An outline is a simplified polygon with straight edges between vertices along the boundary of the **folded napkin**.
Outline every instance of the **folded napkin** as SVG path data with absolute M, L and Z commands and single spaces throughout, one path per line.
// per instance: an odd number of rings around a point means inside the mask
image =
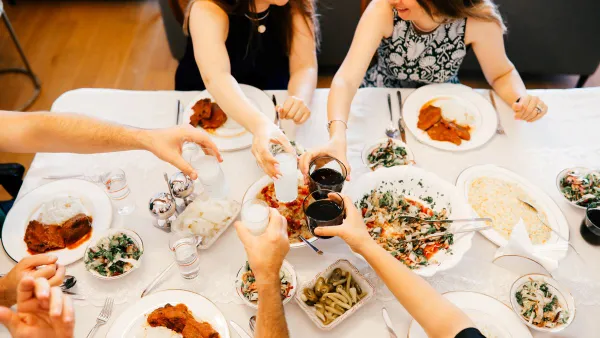
M 569 244 L 561 240 L 553 244 L 538 245 L 534 246 L 531 242 L 527 231 L 522 219 L 520 219 L 513 229 L 510 237 L 507 243 L 496 251 L 495 258 L 505 255 L 520 255 L 531 259 L 539 263 L 547 270 L 551 272 L 558 268 L 558 260 L 562 258 L 567 254 Z

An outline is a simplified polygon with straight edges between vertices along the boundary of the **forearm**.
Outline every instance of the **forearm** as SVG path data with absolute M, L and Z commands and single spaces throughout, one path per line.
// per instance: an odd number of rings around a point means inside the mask
M 510 106 L 519 98 L 527 95 L 526 88 L 517 70 L 513 66 L 512 69 L 503 74 L 495 79 L 493 79 L 490 83 L 496 93 Z
M 473 326 L 470 319 L 460 310 L 442 296 L 423 279 L 413 272 L 373 241 L 370 241 L 359 251 L 403 306 L 424 329 L 430 337 L 453 337 L 465 328 Z
M 255 134 L 257 130 L 272 122 L 252 104 L 243 92 L 237 81 L 233 77 L 229 72 L 218 72 L 220 73 L 210 74 L 204 78 L 208 90 L 222 109 L 226 112 L 226 114 L 252 133 Z
M 289 335 L 280 293 L 281 283 L 276 274 L 269 278 L 257 278 L 258 292 L 260 300 L 258 308 L 257 319 L 256 338 L 287 338 Z
M 16 299 L 10 299 L 9 295 L 10 293 L 8 292 L 5 277 L 1 277 L 3 278 L 0 278 L 0 306 L 9 307 L 10 307 L 16 303 Z
M 339 78 L 337 74 L 333 81 L 328 100 L 328 121 L 340 120 L 343 121 L 347 124 L 352 101 L 357 91 L 358 87 L 357 85 L 350 84 L 342 78 Z M 335 122 L 331 124 L 330 133 L 330 139 L 335 142 L 346 143 L 346 124 L 339 122 Z
M 294 96 L 302 99 L 307 106 L 311 103 L 314 92 L 316 88 L 318 72 L 316 67 L 306 67 L 301 69 L 296 70 L 291 73 L 290 80 L 288 84 L 288 92 L 290 96 Z
M 0 136 L 0 150 L 18 153 L 54 152 L 94 153 L 130 150 L 147 148 L 147 139 L 143 130 L 116 124 L 82 115 L 73 114 L 31 113 L 18 113 L 0 112 L 0 123 L 7 128 Z

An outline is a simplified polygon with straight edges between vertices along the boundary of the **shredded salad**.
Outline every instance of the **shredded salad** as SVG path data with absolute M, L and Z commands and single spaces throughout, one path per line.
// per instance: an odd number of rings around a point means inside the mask
M 452 233 L 446 233 L 436 237 L 427 237 L 427 236 L 444 232 L 448 230 L 443 223 L 422 223 L 417 220 L 404 218 L 401 216 L 409 216 L 427 220 L 446 220 L 448 213 L 446 209 L 436 212 L 419 201 L 408 198 L 404 195 L 391 191 L 384 191 L 382 188 L 372 190 L 370 194 L 365 194 L 357 206 L 361 211 L 371 237 L 381 246 L 389 252 L 397 259 L 412 269 L 429 265 L 434 254 L 441 250 L 449 251 L 454 239 Z M 423 197 L 422 200 L 434 205 L 433 197 Z
M 558 298 L 553 292 L 553 288 L 543 281 L 531 279 L 517 289 L 515 296 L 517 302 L 521 308 L 520 313 L 523 318 L 531 324 L 541 328 L 553 328 L 567 323 L 569 318 L 569 314 L 567 310 L 560 302 Z
M 102 276 L 108 277 L 119 276 L 129 271 L 136 266 L 143 252 L 129 236 L 123 233 L 119 233 L 100 239 L 96 245 L 87 250 L 84 261 L 87 269 L 96 272 Z
M 240 289 L 245 298 L 252 302 L 258 302 L 258 292 L 255 277 L 251 268 L 250 267 L 248 262 L 246 262 L 245 271 L 241 276 L 241 284 Z M 290 273 L 283 268 L 280 270 L 281 292 L 281 296 L 282 300 L 290 297 L 293 287 L 291 279 Z
M 381 167 L 391 167 L 399 165 L 406 165 L 410 163 L 407 157 L 407 152 L 406 148 L 399 145 L 395 143 L 393 139 L 388 139 L 386 143 L 381 143 L 371 151 L 367 157 L 371 170 L 375 170 Z
M 586 207 L 590 204 L 600 202 L 600 172 L 590 172 L 586 174 L 579 173 L 577 170 L 569 170 L 566 174 L 560 181 L 560 189 L 565 198 L 579 206 Z

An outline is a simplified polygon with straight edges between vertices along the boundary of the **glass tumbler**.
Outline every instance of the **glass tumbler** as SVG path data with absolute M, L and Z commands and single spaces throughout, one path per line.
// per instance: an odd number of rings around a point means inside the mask
M 228 190 L 226 179 L 215 152 L 211 149 L 202 147 L 198 147 L 198 151 L 190 151 L 184 152 L 184 158 L 196 171 L 198 175 L 198 178 L 195 183 L 200 183 L 206 193 L 212 198 L 223 199 L 227 198 Z M 201 191 L 202 189 L 197 190 Z
M 126 176 L 122 169 L 117 168 L 111 170 L 104 175 L 102 181 L 108 194 L 117 206 L 117 210 L 120 215 L 130 215 L 135 209 L 135 203 L 132 198 L 130 189 L 127 183 Z

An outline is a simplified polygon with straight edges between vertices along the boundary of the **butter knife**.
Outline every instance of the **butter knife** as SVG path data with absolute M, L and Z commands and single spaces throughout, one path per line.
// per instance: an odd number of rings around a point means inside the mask
M 242 338 L 252 338 L 249 334 L 244 331 L 238 324 L 233 321 L 230 321 L 229 323 L 236 333 Z
M 397 94 L 399 105 L 399 115 L 398 126 L 400 133 L 401 139 L 406 145 L 406 134 L 404 126 L 403 114 L 402 109 L 402 97 L 400 92 L 398 89 Z
M 382 310 L 382 315 L 389 334 L 390 338 L 396 338 L 398 337 L 393 328 L 392 323 L 386 308 L 384 307 Z

